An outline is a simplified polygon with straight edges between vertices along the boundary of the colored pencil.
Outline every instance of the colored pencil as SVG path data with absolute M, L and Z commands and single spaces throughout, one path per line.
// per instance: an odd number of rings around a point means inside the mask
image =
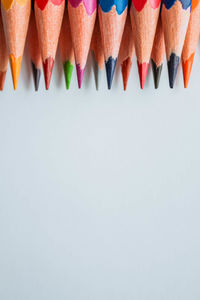
M 8 52 L 6 44 L 5 36 L 3 26 L 1 12 L 0 15 L 0 90 L 2 91 L 3 89 L 6 75 L 8 62 Z
M 93 67 L 95 79 L 96 88 L 98 91 L 99 85 L 99 81 L 100 73 L 103 69 L 104 65 L 104 56 L 103 47 L 102 43 L 100 30 L 98 18 L 96 18 L 96 20 L 92 38 L 91 43 L 91 50 L 93 61 Z
M 28 32 L 27 37 L 27 43 L 31 60 L 32 70 L 35 88 L 36 91 L 38 91 L 40 78 L 41 74 L 42 66 L 42 61 L 40 49 L 39 44 L 37 31 L 35 19 L 35 15 L 33 10 L 32 9 L 30 19 Z
M 75 56 L 77 74 L 78 84 L 79 88 L 81 88 L 83 78 L 90 47 L 91 40 L 94 27 L 97 9 L 97 0 L 68 0 L 68 10 L 71 30 L 73 45 Z
M 62 24 L 60 33 L 59 42 L 59 47 L 61 55 L 61 57 L 63 65 L 64 72 L 66 85 L 66 88 L 69 89 L 72 75 L 73 71 L 74 63 L 74 52 L 72 44 L 71 31 L 69 22 L 69 18 L 67 8 L 65 8 L 65 10 Z
M 10 62 L 12 74 L 13 81 L 13 85 L 15 90 L 17 89 L 18 80 L 20 72 L 22 56 L 23 56 L 25 42 L 27 33 L 30 14 L 31 8 L 31 0 L 1 0 L 1 8 L 3 21 L 4 29 L 8 51 Z
M 149 63 L 151 55 L 156 28 L 159 15 L 160 7 L 161 0 L 132 0 L 132 4 L 130 12 L 131 16 L 131 21 L 135 28 L 135 44 L 137 60 L 139 76 L 140 78 L 140 85 L 143 90 L 146 79 Z
M 182 65 L 184 81 L 184 86 L 186 89 L 188 85 L 191 72 L 195 53 L 199 38 L 200 28 L 200 0 L 192 0 L 192 4 L 190 18 L 186 35 L 182 53 Z
M 186 33 L 190 16 L 191 0 L 163 0 L 162 10 L 161 14 L 164 33 L 165 44 L 166 50 L 166 54 L 168 66 L 169 84 L 173 89 L 175 81 L 182 51 Z
M 100 0 L 99 3 L 99 11 L 98 9 L 101 34 L 104 52 L 104 56 L 106 69 L 108 89 L 111 89 L 111 87 L 115 70 L 117 59 L 119 52 L 122 37 L 126 20 L 128 7 L 128 0 Z
M 64 12 L 65 4 L 64 0 L 35 0 L 35 11 L 36 23 L 38 32 L 38 36 L 41 53 L 43 63 L 43 67 L 45 82 L 46 89 L 48 90 L 49 88 L 53 67 L 57 48 L 60 31 Z
M 130 72 L 131 69 L 133 56 L 135 52 L 134 37 L 134 33 L 131 26 L 130 16 L 128 13 L 127 17 L 123 34 L 121 44 L 119 53 L 119 57 L 121 68 L 122 75 L 123 79 L 124 90 L 128 89 L 127 88 L 128 81 Z
M 156 34 L 155 35 L 153 47 L 151 55 L 151 63 L 153 74 L 154 79 L 154 83 L 155 89 L 157 89 L 159 85 L 160 78 L 162 70 L 164 54 L 165 53 L 164 36 L 161 19 L 161 17 L 160 15 L 158 21 L 157 25 Z

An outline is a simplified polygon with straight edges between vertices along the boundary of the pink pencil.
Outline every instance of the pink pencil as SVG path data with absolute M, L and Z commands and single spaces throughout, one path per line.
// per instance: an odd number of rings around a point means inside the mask
M 77 74 L 78 84 L 79 88 L 81 88 L 82 82 L 87 61 L 93 31 L 95 23 L 97 8 L 97 0 L 68 0 L 68 9 L 71 31 L 72 39 L 75 56 Z

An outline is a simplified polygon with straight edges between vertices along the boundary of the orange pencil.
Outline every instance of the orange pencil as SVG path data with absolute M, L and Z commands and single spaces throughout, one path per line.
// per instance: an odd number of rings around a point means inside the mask
M 8 54 L 5 37 L 3 26 L 1 12 L 0 14 L 0 90 L 2 91 L 3 89 L 6 75 L 8 62 Z
M 99 15 L 99 20 L 102 40 L 104 52 L 104 56 L 106 69 L 108 89 L 111 89 L 113 79 L 117 61 L 118 56 L 122 37 L 126 20 L 128 7 L 128 0 L 99 0 L 99 7 L 98 11 Z
M 41 53 L 43 64 L 43 68 L 45 80 L 45 84 L 47 91 L 49 88 L 50 82 L 54 63 L 58 42 L 62 21 L 63 16 L 64 12 L 65 4 L 64 0 L 35 0 L 35 12 L 36 22 L 38 33 L 39 42 Z
M 14 89 L 17 89 L 18 80 L 21 66 L 21 62 L 24 50 L 25 41 L 27 33 L 28 26 L 31 8 L 31 0 L 1 0 L 1 6 L 2 14 L 4 29 L 9 56 L 12 74 Z
M 132 64 L 132 62 L 133 56 L 135 52 L 134 37 L 134 33 L 132 29 L 131 24 L 130 16 L 128 13 L 127 17 L 121 43 L 119 54 L 119 58 L 121 66 L 122 77 L 123 77 L 124 90 L 126 90 L 129 76 Z
M 102 43 L 100 30 L 98 18 L 96 18 L 96 20 L 92 38 L 91 45 L 91 51 L 93 58 L 93 66 L 95 78 L 96 88 L 98 91 L 99 83 L 99 72 L 103 70 L 104 64 L 104 56 L 103 47 Z
M 42 64 L 41 53 L 40 51 L 38 37 L 36 25 L 34 12 L 32 9 L 30 20 L 28 32 L 27 36 L 27 40 L 30 57 L 31 58 L 32 70 L 34 81 L 35 88 L 36 92 L 38 90 L 41 73 L 42 68 Z
M 151 62 L 154 80 L 154 85 L 156 89 L 158 88 L 161 74 L 162 70 L 164 54 L 165 53 L 164 36 L 161 19 L 161 17 L 160 15 L 158 21 L 157 25 L 156 34 L 155 35 L 153 47 L 151 55 Z
M 194 58 L 195 53 L 199 38 L 200 28 L 200 0 L 192 0 L 191 14 L 185 40 L 183 49 L 182 54 L 182 67 L 183 71 L 184 83 L 185 88 L 187 88 L 189 81 L 190 76 Z
M 160 4 L 161 0 L 132 0 L 132 4 L 130 12 L 131 14 L 131 21 L 135 28 L 135 44 L 138 68 L 140 79 L 140 85 L 143 90 L 146 78 L 153 45 L 154 38 L 160 9 Z
M 65 9 L 65 10 L 62 24 L 60 33 L 59 42 L 59 47 L 61 55 L 61 60 L 62 58 L 64 72 L 65 76 L 66 88 L 69 89 L 72 75 L 74 63 L 74 52 L 72 44 L 71 31 L 69 22 L 69 18 L 67 10 L 67 6 Z
M 167 61 L 168 63 L 168 68 L 169 82 L 170 88 L 173 88 L 175 81 L 182 51 L 189 20 L 190 16 L 191 0 L 163 0 L 162 10 L 161 14 L 162 18 L 162 22 L 164 33 L 165 44 Z
M 90 48 L 91 38 L 92 40 L 92 35 L 95 23 L 97 7 L 97 0 L 68 0 L 68 10 L 70 22 L 73 45 L 75 55 L 76 65 L 78 84 L 79 88 L 81 88 L 83 78 L 87 60 Z

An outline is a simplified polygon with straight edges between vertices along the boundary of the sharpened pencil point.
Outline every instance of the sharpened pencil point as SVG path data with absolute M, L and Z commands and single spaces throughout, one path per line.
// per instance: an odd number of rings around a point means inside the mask
M 184 80 L 184 87 L 187 88 L 188 86 L 191 73 L 194 57 L 194 53 L 184 62 L 183 60 L 182 63 L 183 74 Z
M 131 58 L 129 56 L 121 65 L 122 76 L 123 78 L 124 91 L 126 91 L 129 77 L 130 72 L 132 64 Z
M 97 91 L 99 88 L 99 67 L 97 62 L 95 56 L 94 52 L 92 50 L 92 55 L 93 69 L 95 81 L 96 89 Z
M 86 68 L 82 69 L 81 70 L 80 64 L 76 64 L 76 68 L 77 74 L 78 85 L 79 89 L 81 88 L 84 75 L 85 69 Z
M 170 88 L 173 88 L 174 86 L 175 81 L 177 73 L 178 68 L 180 61 L 180 57 L 178 56 L 174 53 L 173 52 L 170 56 L 170 58 L 168 62 L 168 68 L 169 82 Z
M 107 79 L 108 89 L 111 89 L 113 79 L 116 66 L 117 58 L 115 59 L 111 57 L 109 57 L 105 64 L 106 65 L 106 69 Z
M 152 58 L 151 60 L 152 70 L 153 74 L 154 82 L 155 89 L 158 89 L 161 75 L 162 69 L 163 64 L 162 64 L 159 66 L 158 67 Z
M 0 91 L 3 91 L 5 80 L 6 75 L 6 71 L 2 72 L 4 71 L 0 71 Z
M 50 83 L 51 79 L 52 72 L 54 63 L 54 59 L 52 57 L 48 57 L 43 63 L 43 68 L 44 72 L 45 82 L 46 90 L 50 89 L 49 88 Z
M 73 70 L 73 66 L 70 62 L 69 60 L 67 61 L 63 64 L 63 65 L 65 77 L 66 87 L 67 91 L 70 87 L 70 86 Z
M 36 67 L 34 63 L 32 62 L 31 61 L 32 65 L 32 71 L 34 80 L 35 90 L 36 91 L 38 91 L 40 78 L 41 74 L 41 70 L 37 68 Z
M 139 64 L 141 63 L 137 62 L 138 66 L 138 70 L 140 79 L 140 85 L 142 90 L 144 87 L 144 86 L 146 79 L 148 69 L 149 63 L 145 63 Z
M 15 58 L 13 54 L 10 54 L 10 62 L 12 75 L 14 90 L 18 89 L 17 88 L 18 82 L 21 66 L 21 61 L 22 57 L 20 56 L 17 58 Z

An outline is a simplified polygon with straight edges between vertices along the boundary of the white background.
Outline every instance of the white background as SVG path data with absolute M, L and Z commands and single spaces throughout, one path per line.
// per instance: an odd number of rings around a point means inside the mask
M 62 300 L 66 299 L 75 300 L 153 300 L 200 299 L 199 275 L 200 271 L 200 216 L 200 80 L 200 56 L 197 52 L 189 88 L 184 91 L 181 68 L 178 75 L 177 82 L 174 90 L 169 90 L 166 64 L 163 71 L 159 90 L 154 90 L 151 70 L 143 92 L 139 88 L 139 83 L 135 60 L 134 62 L 127 92 L 123 92 L 121 75 L 118 68 L 112 91 L 108 91 L 104 72 L 100 86 L 100 91 L 96 92 L 93 74 L 89 63 L 82 90 L 77 90 L 75 71 L 70 90 L 66 92 L 62 67 L 59 61 L 56 63 L 49 92 L 45 92 L 43 77 L 40 84 L 40 91 L 35 94 L 28 56 L 25 56 L 17 92 L 13 92 L 10 70 L 6 79 L 5 89 L 0 95 L 0 300 Z

